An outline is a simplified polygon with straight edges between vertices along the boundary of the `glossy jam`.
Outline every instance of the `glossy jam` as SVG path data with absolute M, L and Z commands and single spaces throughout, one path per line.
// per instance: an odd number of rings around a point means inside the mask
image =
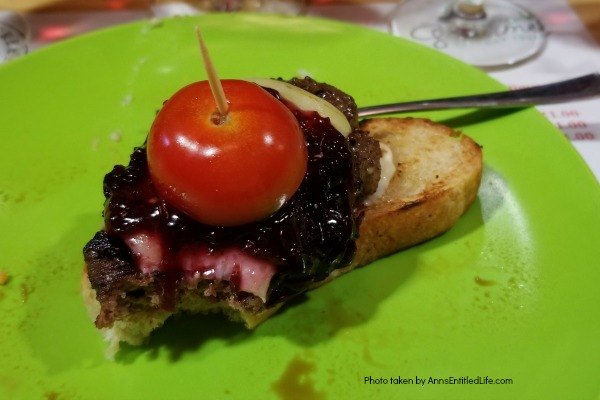
M 352 156 L 347 139 L 334 129 L 326 118 L 321 118 L 317 113 L 306 113 L 290 107 L 298 119 L 306 139 L 309 158 L 307 172 L 299 189 L 289 201 L 273 215 L 263 221 L 235 227 L 220 227 L 204 225 L 177 211 L 157 196 L 148 172 L 145 147 L 136 148 L 132 154 L 129 166 L 117 166 L 105 177 L 104 190 L 106 198 L 104 218 L 107 235 L 125 240 L 131 235 L 141 232 L 148 232 L 160 235 L 164 248 L 159 273 L 163 277 L 162 289 L 165 305 L 172 302 L 174 288 L 183 275 L 181 268 L 175 261 L 179 249 L 197 244 L 207 245 L 213 251 L 234 247 L 274 264 L 278 270 L 271 282 L 267 299 L 268 304 L 304 291 L 310 283 L 326 278 L 332 270 L 347 265 L 355 252 L 354 242 L 359 216 L 354 209 L 355 195 L 355 181 L 352 170 Z

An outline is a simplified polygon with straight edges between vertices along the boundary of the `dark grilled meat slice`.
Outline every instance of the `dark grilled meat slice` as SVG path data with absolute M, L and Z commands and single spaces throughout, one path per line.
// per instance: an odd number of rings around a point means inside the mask
M 380 163 L 381 153 L 381 149 L 378 141 L 374 139 L 366 133 L 356 128 L 348 137 L 353 155 L 354 166 L 354 175 L 357 182 L 357 203 L 362 204 L 364 200 L 374 193 L 377 189 L 381 174 L 381 167 Z
M 332 86 L 326 83 L 318 82 L 308 76 L 303 78 L 292 78 L 288 82 L 309 92 L 327 101 L 333 105 L 345 115 L 353 129 L 358 128 L 358 121 L 357 106 L 354 100 L 351 96 Z

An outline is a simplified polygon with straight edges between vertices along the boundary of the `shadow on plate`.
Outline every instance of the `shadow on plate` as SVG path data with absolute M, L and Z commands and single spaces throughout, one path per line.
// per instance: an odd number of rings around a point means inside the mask
M 252 331 L 247 330 L 241 323 L 231 321 L 221 314 L 194 315 L 185 313 L 170 317 L 161 328 L 153 332 L 148 342 L 140 346 L 134 346 L 122 344 L 115 358 L 116 362 L 127 364 L 133 363 L 141 356 L 150 360 L 158 358 L 162 349 L 166 350 L 169 361 L 176 362 L 182 358 L 185 354 L 197 352 L 211 340 L 217 340 L 229 346 L 248 339 L 252 335 Z
M 476 200 L 472 207 L 457 223 L 451 230 L 430 241 L 392 255 L 353 271 L 323 286 L 300 297 L 287 305 L 275 316 L 256 330 L 255 336 L 283 336 L 303 347 L 311 347 L 335 337 L 340 331 L 365 324 L 377 313 L 378 307 L 407 283 L 420 265 L 420 259 L 423 254 L 439 247 L 450 245 L 466 236 L 483 225 L 480 201 Z
M 500 109 L 479 109 L 457 116 L 439 120 L 436 120 L 438 123 L 452 127 L 454 129 L 458 129 L 477 124 L 491 120 L 503 118 L 523 110 L 523 108 L 504 108 Z

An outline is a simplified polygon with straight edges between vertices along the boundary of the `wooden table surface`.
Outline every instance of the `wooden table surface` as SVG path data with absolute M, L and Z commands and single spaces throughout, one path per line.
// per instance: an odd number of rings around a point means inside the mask
M 570 5 L 577 13 L 587 28 L 598 43 L 600 43 L 600 0 L 569 0 Z
M 77 10 L 82 11 L 86 10 L 109 9 L 143 9 L 149 7 L 151 3 L 161 2 L 166 0 L 0 0 L 0 9 L 13 9 L 22 12 L 39 12 L 58 11 Z M 577 13 L 587 28 L 599 44 L 600 42 L 600 0 L 568 0 L 569 4 Z M 373 0 L 342 0 L 348 3 L 364 1 L 375 1 Z

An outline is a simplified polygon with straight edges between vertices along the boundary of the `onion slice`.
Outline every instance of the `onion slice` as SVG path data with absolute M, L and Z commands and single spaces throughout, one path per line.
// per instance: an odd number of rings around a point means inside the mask
M 323 99 L 289 83 L 278 80 L 266 78 L 251 78 L 246 80 L 255 83 L 259 86 L 275 90 L 286 100 L 291 102 L 302 111 L 315 111 L 322 117 L 329 118 L 331 125 L 342 134 L 346 137 L 351 133 L 352 129 L 345 115 L 330 103 Z

